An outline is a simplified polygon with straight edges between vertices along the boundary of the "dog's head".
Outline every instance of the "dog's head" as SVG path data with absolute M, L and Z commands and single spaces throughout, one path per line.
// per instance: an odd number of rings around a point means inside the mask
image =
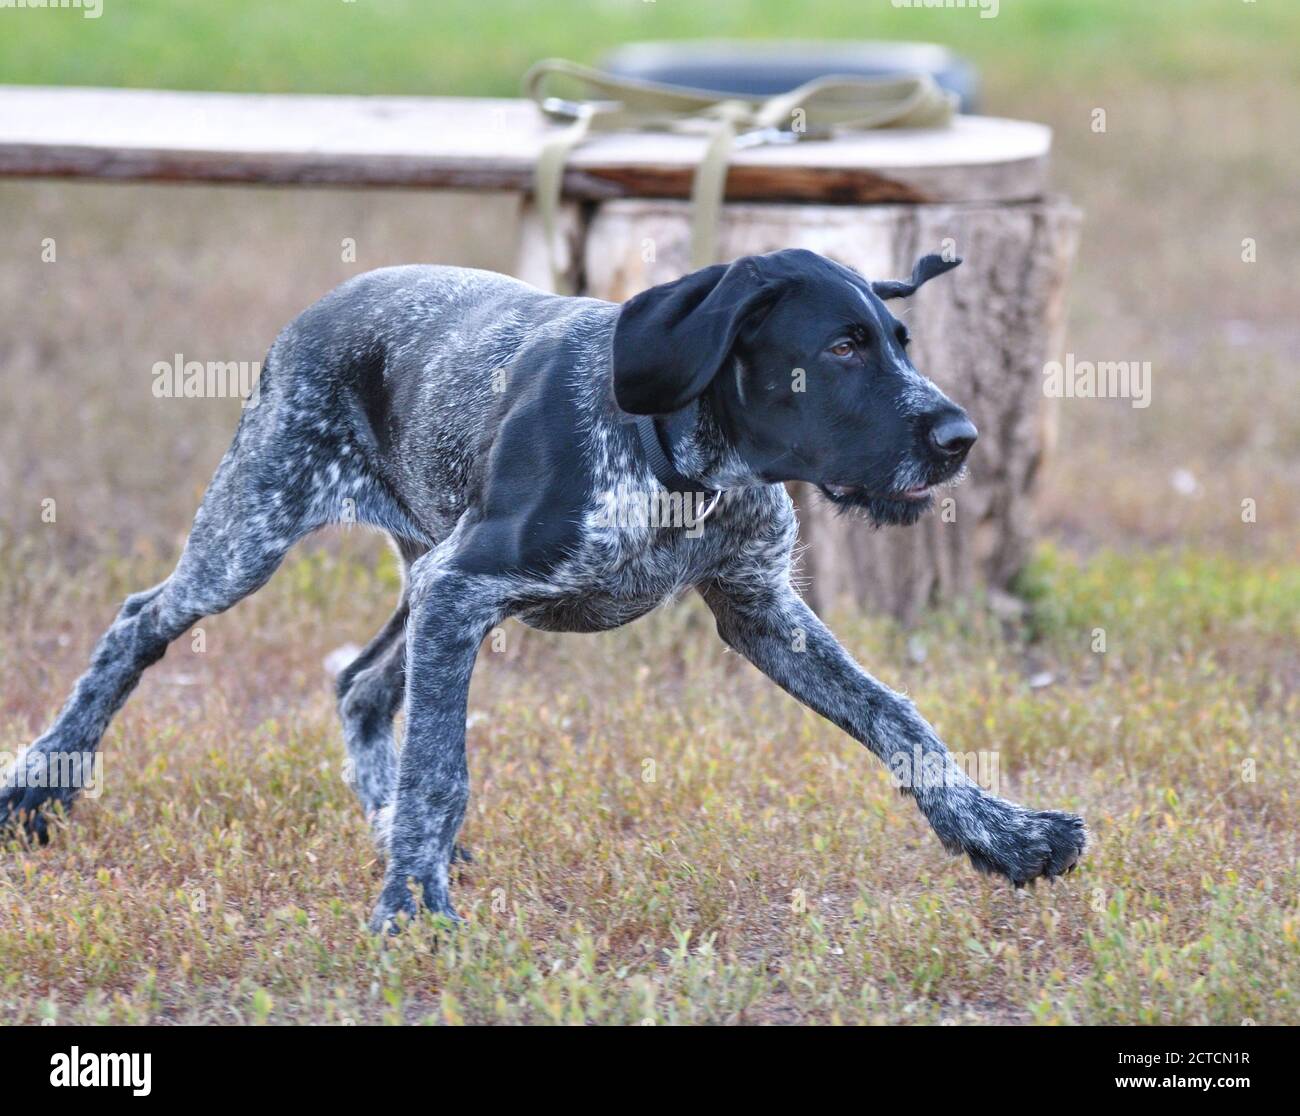
M 619 407 L 632 414 L 665 415 L 707 395 L 727 439 L 753 474 L 768 483 L 801 480 L 816 484 L 834 503 L 862 508 L 877 523 L 912 523 L 931 505 L 931 488 L 957 476 L 978 433 L 965 412 L 915 369 L 907 354 L 908 332 L 883 301 L 910 295 L 924 282 L 959 264 L 930 254 L 918 261 L 910 280 L 870 282 L 849 268 L 806 250 L 785 250 L 706 268 L 639 294 L 623 305 L 613 340 L 613 391 Z

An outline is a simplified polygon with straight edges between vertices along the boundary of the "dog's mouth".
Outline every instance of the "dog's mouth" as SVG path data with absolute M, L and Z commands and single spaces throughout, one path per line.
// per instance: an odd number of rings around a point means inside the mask
M 922 484 L 903 490 L 881 493 L 872 491 L 862 486 L 854 486 L 825 484 L 820 486 L 822 492 L 835 503 L 860 503 L 873 499 L 911 503 L 923 503 L 931 499 L 932 485 Z
M 880 492 L 861 486 L 823 484 L 818 486 L 823 495 L 835 505 L 839 512 L 863 515 L 876 526 L 909 526 L 916 523 L 933 505 L 932 484 L 921 484 L 904 489 Z

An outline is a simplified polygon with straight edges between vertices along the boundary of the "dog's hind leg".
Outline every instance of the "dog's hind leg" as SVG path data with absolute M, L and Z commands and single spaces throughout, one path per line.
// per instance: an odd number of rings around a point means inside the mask
M 348 757 L 348 781 L 357 796 L 381 851 L 386 852 L 397 766 L 397 754 L 392 725 L 404 699 L 405 685 L 406 625 L 409 614 L 409 595 L 406 579 L 410 564 L 423 549 L 399 540 L 395 542 L 404 566 L 402 594 L 394 613 L 358 657 L 341 672 L 337 681 L 338 706 Z
M 250 447 L 246 421 L 220 464 L 199 509 L 176 569 L 163 583 L 128 598 L 92 653 L 89 669 L 82 675 L 53 724 L 0 775 L 0 828 L 17 817 L 40 841 L 47 839 L 46 823 L 39 808 L 52 801 L 70 803 L 94 772 L 94 754 L 107 725 L 138 682 L 145 669 L 162 657 L 168 645 L 204 616 L 222 612 L 265 584 L 289 548 L 299 539 L 329 519 L 329 500 L 303 498 L 307 483 L 301 471 L 276 470 L 260 446 L 256 455 Z

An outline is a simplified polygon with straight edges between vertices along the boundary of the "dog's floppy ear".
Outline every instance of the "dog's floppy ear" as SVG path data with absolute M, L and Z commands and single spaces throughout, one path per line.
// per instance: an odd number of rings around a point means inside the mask
M 752 262 L 743 259 L 730 265 L 714 265 L 642 292 L 624 303 L 614 331 L 612 368 L 614 400 L 624 412 L 640 415 L 664 415 L 680 409 L 700 395 L 723 365 L 743 325 L 775 296 L 776 284 L 763 279 Z
M 962 261 L 960 257 L 948 260 L 937 254 L 930 254 L 920 258 L 915 266 L 910 280 L 885 280 L 872 282 L 871 287 L 874 294 L 883 300 L 910 296 L 922 285 L 929 280 L 958 266 Z

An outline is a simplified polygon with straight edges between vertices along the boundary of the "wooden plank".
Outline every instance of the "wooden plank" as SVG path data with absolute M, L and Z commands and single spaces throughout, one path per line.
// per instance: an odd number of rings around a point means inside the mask
M 119 89 L 0 86 L 0 175 L 506 190 L 527 192 L 539 146 L 552 129 L 528 100 L 232 94 Z M 1039 197 L 1044 189 L 1051 131 L 1042 125 L 987 117 L 958 117 L 952 128 L 931 130 L 884 129 L 820 141 L 737 149 L 728 178 L 728 197 L 737 200 L 829 201 L 838 203 L 948 201 L 1016 201 Z M 565 195 L 582 201 L 624 197 L 685 198 L 704 141 L 695 136 L 623 134 L 593 137 L 572 154 L 565 180 Z

